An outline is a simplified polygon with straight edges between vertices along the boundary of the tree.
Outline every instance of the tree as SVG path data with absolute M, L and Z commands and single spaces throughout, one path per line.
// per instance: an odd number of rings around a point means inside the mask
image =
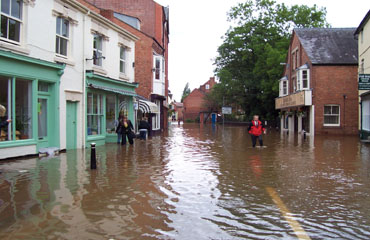
M 240 3 L 228 13 L 229 20 L 234 22 L 235 26 L 230 28 L 223 38 L 223 43 L 218 49 L 218 56 L 215 60 L 216 67 L 215 71 L 220 80 L 220 84 L 218 91 L 222 92 L 221 96 L 225 98 L 225 105 L 232 103 L 237 104 L 250 116 L 257 113 L 266 119 L 275 119 L 277 112 L 275 109 L 275 99 L 278 95 L 278 79 L 280 79 L 285 67 L 279 64 L 285 62 L 292 29 L 296 27 L 328 27 L 326 20 L 326 9 L 317 7 L 315 4 L 313 7 L 295 5 L 288 7 L 284 3 L 278 4 L 273 0 L 248 0 L 244 3 Z
M 183 102 L 183 101 L 191 92 L 189 87 L 189 83 L 186 83 L 186 84 L 183 91 L 181 99 L 181 102 Z

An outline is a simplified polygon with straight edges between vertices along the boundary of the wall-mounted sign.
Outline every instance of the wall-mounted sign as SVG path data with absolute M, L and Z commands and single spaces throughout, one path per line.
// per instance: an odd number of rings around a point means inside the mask
M 292 107 L 303 106 L 305 105 L 305 91 L 299 91 L 301 92 L 297 92 L 290 95 L 278 98 L 275 99 L 275 109 L 279 109 Z
M 232 114 L 232 108 L 230 107 L 222 107 L 222 114 Z
M 359 74 L 359 78 L 358 87 L 359 90 L 370 90 L 370 74 Z

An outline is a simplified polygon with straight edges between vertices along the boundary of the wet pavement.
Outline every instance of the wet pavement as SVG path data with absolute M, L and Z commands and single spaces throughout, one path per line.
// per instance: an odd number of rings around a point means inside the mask
M 51 158 L 0 161 L 0 239 L 292 239 L 370 239 L 370 145 L 361 144 L 357 137 L 321 136 L 306 139 L 284 135 L 271 131 L 264 138 L 266 148 L 250 148 L 250 138 L 244 127 L 218 126 L 189 124 L 179 127 L 175 125 L 163 136 L 154 137 L 145 142 L 136 140 L 134 147 L 109 144 L 97 148 L 98 163 L 97 170 L 90 170 L 90 151 L 70 151 Z

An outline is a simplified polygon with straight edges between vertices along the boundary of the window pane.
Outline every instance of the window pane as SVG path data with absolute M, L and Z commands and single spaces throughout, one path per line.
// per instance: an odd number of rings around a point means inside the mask
M 124 61 L 120 61 L 120 71 L 121 73 L 125 73 L 125 62 Z
M 120 50 L 120 59 L 125 60 L 126 58 L 126 49 L 123 47 L 121 47 Z
M 107 95 L 106 102 L 106 132 L 109 133 L 115 133 L 115 118 L 116 120 L 115 111 L 115 95 Z
M 61 38 L 60 41 L 60 54 L 66 56 L 67 56 L 67 48 L 68 40 Z
M 155 71 L 155 79 L 160 79 L 160 61 L 157 57 L 156 59 L 155 66 L 156 66 Z
M 332 114 L 339 114 L 339 106 L 332 106 Z
M 98 102 L 97 95 L 95 94 L 93 94 L 93 114 L 97 114 L 98 112 Z
M 10 13 L 10 0 L 1 0 L 1 12 L 8 14 Z
M 8 18 L 4 16 L 1 16 L 1 32 L 0 36 L 4 38 L 8 38 Z
M 43 82 L 39 82 L 38 85 L 38 91 L 44 92 L 48 92 L 49 88 L 49 84 Z
M 0 76 L 0 103 L 1 107 L 0 112 L 0 142 L 5 141 L 12 140 L 11 125 L 12 124 L 7 123 L 7 120 L 10 119 L 10 114 L 9 109 L 11 109 L 11 106 L 9 100 L 9 94 L 11 94 L 11 88 L 9 85 L 9 78 Z
M 87 102 L 87 113 L 90 114 L 94 111 L 91 110 L 93 109 L 92 107 L 92 103 L 93 95 L 92 93 L 88 93 Z
M 324 106 L 324 114 L 331 114 L 331 106 Z
M 327 124 L 338 124 L 339 122 L 339 117 L 337 116 L 324 116 L 324 123 Z
M 65 19 L 63 19 L 62 22 L 63 23 L 62 26 L 62 36 L 67 37 L 69 37 L 69 21 Z
M 56 33 L 59 35 L 61 35 L 61 18 L 59 17 L 57 17 L 56 22 Z
M 9 20 L 9 39 L 19 42 L 20 27 L 20 23 L 14 20 L 10 19 Z
M 60 54 L 60 37 L 57 36 L 56 39 L 56 53 Z
M 32 82 L 26 80 L 16 79 L 16 90 L 15 88 L 16 95 L 16 139 L 28 139 L 32 138 L 32 124 L 31 126 L 32 120 Z M 43 114 L 45 115 L 44 118 L 47 117 L 46 106 L 42 106 L 45 107 L 41 109 Z M 46 132 L 46 127 L 45 130 Z M 39 131 L 40 133 L 40 128 Z
M 12 1 L 11 8 L 11 16 L 15 17 L 16 18 L 21 19 L 21 13 L 22 5 L 22 1 L 18 0 L 10 0 Z

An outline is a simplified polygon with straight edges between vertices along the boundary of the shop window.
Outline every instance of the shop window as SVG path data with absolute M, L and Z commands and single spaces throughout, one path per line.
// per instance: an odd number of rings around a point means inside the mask
M 119 95 L 118 100 L 118 107 L 119 115 L 122 115 L 128 117 L 128 105 L 127 107 L 128 100 L 125 96 L 121 95 Z
M 125 47 L 121 46 L 120 49 L 120 72 L 124 74 L 126 74 L 126 61 L 127 49 Z
M 152 128 L 153 130 L 157 130 L 160 129 L 160 113 L 156 113 L 152 118 Z M 160 102 L 161 101 L 157 100 L 155 102 L 158 107 L 159 110 L 160 108 Z
M 101 94 L 89 93 L 88 92 L 87 103 L 87 121 L 88 135 L 100 135 L 102 134 L 102 130 L 103 116 L 104 116 L 103 111 L 103 97 Z
M 324 108 L 324 126 L 339 126 L 340 124 L 340 106 L 338 105 L 325 105 Z
M 114 134 L 115 132 L 115 120 L 117 119 L 116 116 L 116 99 L 115 95 L 107 95 L 106 98 L 106 132 L 110 134 Z
M 103 38 L 101 35 L 95 34 L 93 40 L 93 64 L 97 66 L 102 66 L 103 53 Z
M 66 19 L 59 17 L 57 17 L 56 22 L 56 53 L 65 56 L 67 56 L 68 45 L 69 39 L 69 21 Z
M 367 101 L 362 101 L 362 129 L 368 131 L 370 131 L 370 100 L 365 100 Z
M 0 132 L 1 132 L 0 141 L 10 141 L 15 140 L 30 139 L 33 137 L 32 134 L 32 82 L 30 81 L 19 79 L 15 79 L 14 82 L 12 78 L 4 77 L 0 77 L 0 103 L 6 110 L 6 112 L 0 116 L 2 125 Z M 15 103 L 15 114 L 12 113 L 13 105 Z M 12 123 L 6 124 L 5 122 L 10 119 Z M 13 88 L 15 91 L 15 97 L 13 94 Z
M 0 20 L 1 24 L 0 37 L 9 40 L 17 42 L 20 42 L 21 27 L 22 21 L 22 13 L 23 1 L 19 0 L 1 0 L 1 13 L 0 15 L 1 19 Z

